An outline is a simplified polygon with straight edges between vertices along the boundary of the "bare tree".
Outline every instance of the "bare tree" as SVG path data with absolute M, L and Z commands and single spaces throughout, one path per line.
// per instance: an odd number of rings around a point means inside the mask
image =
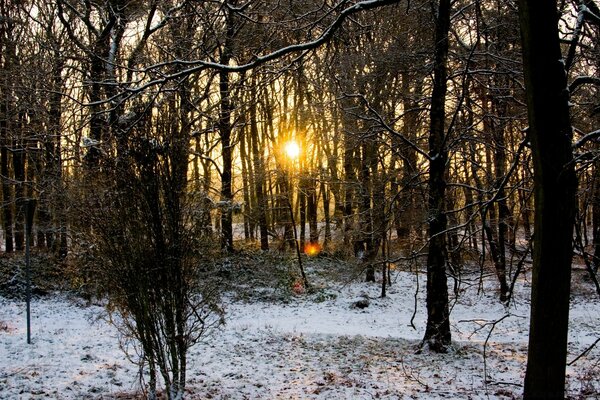
M 558 33 L 558 15 L 556 2 L 543 2 L 520 0 L 519 9 L 529 121 L 528 136 L 531 141 L 534 169 L 535 217 L 531 316 L 528 357 L 524 393 L 525 399 L 560 399 L 564 398 L 571 268 L 573 233 L 577 180 L 575 175 L 571 145 L 572 132 L 569 112 L 567 82 Z
M 445 175 L 448 156 L 445 122 L 445 104 L 447 85 L 447 63 L 449 43 L 448 35 L 450 26 L 451 4 L 449 0 L 440 0 L 437 4 L 437 13 L 435 19 L 435 30 L 434 79 L 431 98 L 429 147 L 429 208 L 428 212 L 429 228 L 429 247 L 427 261 L 427 324 L 424 341 L 434 351 L 445 351 L 451 340 L 446 270 L 446 251 L 445 234 L 447 223 L 445 199 L 446 181 Z

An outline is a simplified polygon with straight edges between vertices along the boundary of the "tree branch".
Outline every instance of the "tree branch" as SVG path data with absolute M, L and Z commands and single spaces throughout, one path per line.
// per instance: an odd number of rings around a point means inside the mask
M 581 86 L 587 84 L 591 84 L 595 85 L 600 86 L 600 77 L 590 76 L 578 76 L 569 84 L 568 89 L 571 94 L 572 94 Z
M 257 56 L 252 60 L 242 64 L 234 65 L 221 64 L 221 63 L 203 60 L 194 60 L 190 61 L 176 60 L 149 66 L 146 71 L 159 69 L 166 66 L 177 65 L 187 67 L 175 73 L 164 75 L 162 78 L 153 80 L 137 87 L 131 87 L 125 90 L 131 93 L 138 93 L 143 91 L 150 87 L 162 84 L 168 81 L 182 78 L 206 69 L 214 69 L 231 73 L 238 73 L 247 71 L 266 63 L 294 53 L 300 53 L 299 58 L 305 55 L 308 51 L 316 49 L 331 39 L 344 22 L 348 18 L 356 13 L 398 3 L 401 0 L 364 0 L 345 8 L 321 35 L 310 41 L 295 44 L 281 48 L 267 54 L 261 56 Z M 347 0 L 341 0 L 338 6 L 347 2 Z

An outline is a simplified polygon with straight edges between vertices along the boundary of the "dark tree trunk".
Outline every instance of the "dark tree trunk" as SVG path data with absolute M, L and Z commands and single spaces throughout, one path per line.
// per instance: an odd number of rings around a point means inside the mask
M 202 188 L 202 204 L 199 218 L 201 219 L 202 233 L 207 236 L 212 236 L 213 232 L 213 225 L 210 211 L 212 207 L 212 201 L 208 195 L 212 186 L 212 165 L 209 160 L 203 159 L 202 158 L 201 163 L 203 171 Z M 196 149 L 198 152 L 202 152 L 199 141 L 197 138 Z M 205 148 L 209 148 L 210 144 L 205 144 Z M 207 136 L 204 140 L 208 140 Z
M 526 188 L 521 188 L 519 191 L 519 197 L 520 217 L 523 224 L 524 233 L 526 238 L 529 239 L 532 237 L 531 216 L 531 208 L 530 206 L 532 193 Z M 526 162 L 522 172 L 522 176 L 520 177 L 520 181 L 525 182 L 530 182 L 532 179 L 527 167 L 528 162 Z
M 307 191 L 306 180 L 306 176 L 300 176 L 299 181 L 298 200 L 299 214 L 300 234 L 299 241 L 300 250 L 303 252 L 305 248 L 306 238 L 306 230 L 307 214 L 306 212 L 307 206 L 306 189 Z
M 355 135 L 357 134 L 356 117 L 351 114 L 352 102 L 347 99 L 342 99 L 342 104 L 343 108 L 342 113 L 343 145 L 343 168 L 344 172 L 343 217 L 344 241 L 344 245 L 348 245 L 353 244 L 351 236 L 354 236 L 354 220 L 356 173 L 355 167 L 356 163 L 356 144 Z
M 102 102 L 104 100 L 102 90 L 104 81 L 106 77 L 106 66 L 110 49 L 110 35 L 113 30 L 105 26 L 101 33 L 97 38 L 91 50 L 90 68 L 89 73 L 90 74 L 91 86 L 89 94 L 91 106 L 90 107 L 90 125 L 89 134 L 93 142 L 100 143 L 106 137 L 107 125 Z M 101 152 L 99 146 L 93 145 L 87 149 L 85 157 L 86 164 L 90 173 L 97 167 L 100 160 Z M 109 22 L 112 25 L 114 21 Z
M 372 190 L 371 160 L 374 156 L 372 153 L 372 144 L 369 139 L 363 139 L 361 146 L 362 154 L 360 172 L 359 179 L 360 177 L 359 192 L 360 196 L 359 209 L 360 233 L 359 240 L 364 250 L 363 261 L 366 265 L 366 269 L 365 282 L 375 282 L 375 272 L 373 264 L 373 260 L 375 255 L 375 249 L 373 225 Z
M 457 228 L 459 224 L 458 218 L 456 213 L 450 213 L 448 216 L 448 221 L 450 225 L 450 230 L 447 235 L 448 245 L 447 244 L 448 252 L 448 261 L 450 262 L 451 268 L 454 274 L 459 274 L 462 263 L 461 246 L 460 240 Z M 446 208 L 452 211 L 455 207 L 455 193 L 447 193 L 446 197 L 447 201 Z
M 498 255 L 496 266 L 496 270 L 501 289 L 500 298 L 502 302 L 506 301 L 508 292 L 508 288 L 506 272 L 506 246 L 509 230 L 509 222 L 512 218 L 508 207 L 505 190 L 501 185 L 505 177 L 506 170 L 505 166 L 506 158 L 506 144 L 504 138 L 504 128 L 496 127 L 494 132 L 495 140 L 495 150 L 494 159 L 496 179 L 495 185 L 498 191 L 497 196 L 497 233 Z M 502 114 L 501 118 L 506 117 Z
M 448 293 L 446 273 L 446 245 L 445 241 L 447 224 L 445 209 L 446 182 L 445 178 L 446 166 L 448 155 L 446 147 L 445 118 L 445 104 L 447 85 L 447 63 L 449 42 L 448 37 L 450 21 L 450 0 L 440 0 L 438 4 L 438 11 L 435 23 L 435 41 L 434 74 L 433 88 L 431 101 L 429 147 L 430 166 L 429 173 L 429 250 L 427 260 L 427 325 L 423 342 L 436 352 L 444 352 L 451 341 L 449 316 Z
M 311 175 L 307 179 L 307 216 L 309 227 L 309 241 L 312 245 L 318 243 L 319 239 L 319 234 L 317 220 L 317 197 L 316 180 L 311 171 Z
M 13 220 L 13 204 L 14 200 L 11 186 L 8 179 L 2 179 L 2 187 L 3 201 L 2 205 L 5 242 L 5 251 L 9 253 L 14 251 Z M 0 172 L 3 177 L 9 177 L 9 168 L 8 149 L 6 145 L 2 144 L 0 151 Z M 1 138 L 4 142 L 5 137 Z
M 247 134 L 246 130 L 244 129 L 239 140 L 240 156 L 240 162 L 242 170 L 242 188 L 244 204 L 243 205 L 243 214 L 244 236 L 244 240 L 254 240 L 254 233 L 255 219 L 253 211 L 254 196 L 250 192 L 249 175 L 252 174 L 251 169 L 249 166 L 248 157 L 246 148 Z
M 60 191 L 61 183 L 59 179 L 61 173 L 57 170 L 60 166 L 58 154 L 60 150 L 59 144 L 61 115 L 62 81 L 61 76 L 64 65 L 59 53 L 55 51 L 53 62 L 51 87 L 53 92 L 49 95 L 49 102 L 47 127 L 41 143 L 43 151 L 36 159 L 36 168 L 39 173 L 38 184 L 42 187 L 38 196 L 37 217 L 38 234 L 37 247 L 46 247 L 52 250 L 56 249 L 57 226 L 52 218 L 61 212 L 54 204 L 59 200 L 56 196 Z
M 320 190 L 323 200 L 323 212 L 325 224 L 324 240 L 323 245 L 323 249 L 327 248 L 330 243 L 332 238 L 331 231 L 331 216 L 330 212 L 331 200 L 331 194 L 325 180 L 326 178 L 326 173 L 321 164 L 319 169 L 321 174 L 320 179 Z
M 596 161 L 595 165 L 594 165 L 592 201 L 592 220 L 593 240 L 592 238 L 593 246 L 593 267 L 595 272 L 597 272 L 600 266 L 600 162 Z
M 54 196 L 53 201 L 60 202 L 64 195 L 64 183 L 62 177 L 62 147 L 61 143 L 62 95 L 63 80 L 62 73 L 64 65 L 57 50 L 55 56 L 56 57 L 55 66 L 53 72 L 53 80 L 54 92 L 51 94 L 49 112 L 49 126 L 48 137 L 46 143 L 46 172 L 49 184 L 52 186 L 51 191 Z M 61 207 L 54 204 L 49 206 L 56 218 L 56 222 L 58 226 L 57 235 L 53 232 L 47 233 L 47 244 L 62 260 L 67 254 L 67 218 L 65 210 Z
M 574 169 L 571 145 L 572 132 L 569 113 L 567 81 L 559 42 L 557 5 L 555 1 L 519 0 L 519 11 L 523 50 L 524 74 L 528 108 L 529 132 L 533 157 L 534 173 L 535 214 L 531 314 L 528 356 L 524 390 L 524 399 L 564 399 L 571 269 L 573 234 L 577 182 Z
M 25 212 L 22 203 L 25 198 L 25 151 L 22 145 L 16 141 L 13 147 L 13 168 L 15 180 L 15 191 L 16 209 L 17 209 L 14 222 L 14 229 L 15 249 L 18 251 L 24 251 L 24 240 L 25 234 L 24 230 Z
M 10 144 L 8 122 L 8 109 L 9 99 L 7 81 L 7 71 L 3 69 L 2 74 L 2 97 L 0 101 L 0 173 L 2 177 L 2 212 L 5 243 L 5 251 L 10 253 L 14 251 L 13 233 L 13 201 L 14 201 L 12 189 L 9 179 L 10 175 L 10 169 L 9 150 Z
M 394 223 L 398 239 L 402 241 L 406 239 L 410 239 L 411 234 L 416 232 L 418 228 L 416 226 L 419 222 L 418 215 L 419 211 L 416 186 L 417 184 L 415 177 L 419 176 L 418 165 L 418 158 L 415 149 L 405 145 L 401 145 L 401 140 L 395 136 L 393 145 L 398 149 L 394 150 L 402 161 L 401 176 L 399 183 L 394 183 L 400 191 L 394 210 L 395 217 Z M 402 87 L 403 99 L 402 103 L 404 112 L 402 134 L 406 138 L 414 142 L 419 130 L 419 116 L 418 105 L 415 98 L 421 96 L 422 86 L 419 80 L 411 94 L 410 86 L 414 79 L 415 75 L 407 72 L 402 75 Z M 393 189 L 393 194 L 397 191 Z
M 250 132 L 251 146 L 254 168 L 253 180 L 257 206 L 257 216 L 260 234 L 260 244 L 261 250 L 269 250 L 268 237 L 267 202 L 264 188 L 265 184 L 265 173 L 264 162 L 262 152 L 259 146 L 259 134 L 257 122 L 256 97 L 255 87 L 257 83 L 254 79 L 252 87 L 252 103 L 250 107 Z
M 232 129 L 231 117 L 233 109 L 231 102 L 231 86 L 229 73 L 222 70 L 219 73 L 220 108 L 219 113 L 219 131 L 221 143 L 222 166 L 221 181 L 221 249 L 227 253 L 234 252 L 233 241 L 232 212 L 233 204 L 232 181 L 232 149 L 233 145 L 231 141 Z M 227 17 L 227 30 L 225 43 L 223 49 L 221 49 L 220 63 L 224 65 L 228 65 L 232 56 L 232 42 L 234 31 L 233 19 L 230 12 Z

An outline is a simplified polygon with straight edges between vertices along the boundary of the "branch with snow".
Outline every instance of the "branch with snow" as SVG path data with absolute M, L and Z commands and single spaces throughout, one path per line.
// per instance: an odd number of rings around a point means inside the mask
M 571 94 L 575 92 L 580 86 L 587 84 L 591 84 L 595 85 L 600 86 L 600 77 L 590 76 L 578 76 L 570 83 L 568 89 Z
M 596 130 L 589 133 L 585 135 L 572 145 L 573 149 L 577 149 L 581 147 L 586 143 L 590 141 L 598 139 L 600 136 L 600 130 Z
M 310 41 L 295 44 L 280 48 L 264 55 L 256 56 L 251 60 L 243 64 L 233 65 L 222 64 L 214 61 L 198 60 L 185 61 L 183 60 L 175 60 L 150 66 L 145 70 L 153 70 L 160 69 L 164 67 L 176 65 L 186 67 L 179 71 L 145 83 L 137 87 L 133 86 L 126 89 L 129 93 L 139 93 L 151 87 L 163 84 L 169 81 L 184 78 L 192 74 L 208 69 L 213 69 L 233 73 L 241 73 L 255 68 L 268 62 L 276 60 L 291 54 L 301 53 L 297 58 L 302 58 L 307 52 L 315 49 L 328 42 L 347 19 L 351 16 L 359 12 L 373 9 L 388 5 L 399 3 L 399 0 L 364 0 L 356 3 L 343 9 L 327 29 L 316 38 Z M 333 8 L 337 8 L 349 1 L 347 0 L 342 0 Z

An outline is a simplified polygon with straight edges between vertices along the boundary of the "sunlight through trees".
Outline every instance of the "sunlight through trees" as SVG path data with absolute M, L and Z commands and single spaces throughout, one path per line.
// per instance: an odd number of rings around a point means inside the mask
M 1 0 L 0 5 L 0 151 L 2 252 L 10 255 L 24 251 L 25 217 L 23 198 L 38 201 L 33 239 L 36 251 L 51 254 L 89 296 L 105 296 L 123 318 L 124 330 L 141 345 L 140 364 L 150 369 L 155 394 L 161 377 L 171 399 L 183 398 L 187 351 L 208 329 L 221 323 L 220 292 L 227 288 L 227 268 L 250 252 L 290 254 L 300 268 L 289 268 L 288 286 L 302 285 L 302 294 L 316 289 L 302 261 L 327 257 L 349 260 L 356 266 L 356 278 L 380 284 L 384 297 L 395 268 L 426 274 L 425 292 L 428 317 L 421 347 L 444 353 L 451 346 L 452 298 L 460 297 L 463 273 L 476 270 L 482 279 L 490 273 L 497 282 L 496 299 L 509 308 L 519 275 L 533 270 L 532 321 L 525 394 L 530 398 L 563 395 L 571 265 L 583 267 L 589 284 L 600 295 L 597 273 L 600 265 L 600 11 L 596 0 L 535 5 L 532 1 L 507 2 L 496 0 L 415 2 L 400 0 L 253 1 L 229 0 L 202 2 L 187 0 L 147 1 Z

